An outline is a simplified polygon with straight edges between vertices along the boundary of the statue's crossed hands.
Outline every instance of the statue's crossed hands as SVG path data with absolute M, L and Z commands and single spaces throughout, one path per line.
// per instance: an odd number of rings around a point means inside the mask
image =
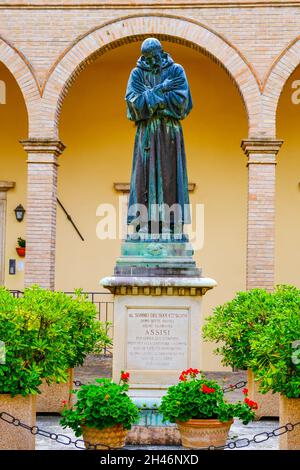
M 176 77 L 172 79 L 166 79 L 162 82 L 161 87 L 163 92 L 167 92 L 177 88 L 181 83 L 182 85 L 182 78 L 180 77 Z

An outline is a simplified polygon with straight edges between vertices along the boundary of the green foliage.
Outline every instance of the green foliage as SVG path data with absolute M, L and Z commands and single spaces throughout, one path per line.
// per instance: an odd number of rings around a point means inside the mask
M 265 392 L 269 391 L 278 392 L 290 398 L 300 398 L 300 347 L 299 343 L 300 337 L 300 290 L 292 286 L 282 285 L 276 287 L 275 291 L 271 293 L 261 289 L 256 289 L 246 292 L 239 292 L 233 300 L 217 307 L 212 316 L 208 318 L 203 330 L 204 339 L 224 343 L 214 351 L 223 356 L 223 364 L 243 369 L 248 368 L 253 369 L 256 379 L 260 381 L 260 391 Z
M 106 325 L 96 320 L 96 308 L 94 304 L 88 300 L 87 295 L 84 295 L 80 289 L 76 290 L 74 298 L 71 297 L 62 292 L 54 292 L 42 289 L 38 286 L 34 286 L 25 290 L 24 296 L 20 301 L 25 315 L 29 316 L 32 325 L 34 322 L 36 329 L 45 326 L 43 325 L 51 326 L 51 333 L 53 333 L 52 344 L 54 340 L 59 343 L 57 346 L 58 350 L 56 356 L 60 356 L 67 366 L 66 368 L 71 368 L 82 364 L 87 354 L 94 352 L 100 353 L 106 345 L 110 344 L 111 342 L 106 333 Z M 45 377 L 50 377 L 47 373 Z
M 215 308 L 213 315 L 206 319 L 206 323 L 203 328 L 203 336 L 206 341 L 213 341 L 221 344 L 214 352 L 222 356 L 222 363 L 227 366 L 236 367 L 240 369 L 248 369 L 251 361 L 251 349 L 250 344 L 252 339 L 256 337 L 265 327 L 273 315 L 276 308 L 272 294 L 263 289 L 254 289 L 247 292 L 238 292 L 233 300 L 226 303 Z
M 36 393 L 38 388 L 41 383 L 41 376 L 42 368 L 38 357 L 41 356 L 41 347 L 36 345 L 36 334 L 34 330 L 29 327 L 26 318 L 18 312 L 17 302 L 7 290 L 0 288 L 0 340 L 5 343 L 6 355 L 5 363 L 0 365 L 0 393 L 9 393 L 13 396 L 20 394 L 24 396 L 32 393 Z
M 106 334 L 104 325 L 95 320 L 96 314 L 95 306 L 78 290 L 74 299 L 61 292 L 55 292 L 44 290 L 37 286 L 31 288 L 26 289 L 22 298 L 14 299 L 9 292 L 4 289 L 0 289 L 0 340 L 5 343 L 6 353 L 6 363 L 0 366 L 0 393 L 9 393 L 13 396 L 17 394 L 27 395 L 38 392 L 38 388 L 41 383 L 41 379 L 45 379 L 48 383 L 67 381 L 67 369 L 83 362 L 86 355 L 96 349 L 100 351 L 102 347 L 110 342 Z
M 260 380 L 260 391 L 265 392 L 270 390 L 281 393 L 289 398 L 300 398 L 300 290 L 292 286 L 277 286 L 273 296 L 274 301 L 276 305 L 276 311 L 270 321 L 260 333 L 251 339 L 251 347 L 252 353 L 251 368 L 255 374 L 256 378 Z
M 26 240 L 20 237 L 19 237 L 17 241 L 18 241 L 18 246 L 21 248 L 25 248 L 26 246 Z
M 216 419 L 225 422 L 235 417 L 240 418 L 244 424 L 248 424 L 254 418 L 255 414 L 252 408 L 246 403 L 238 402 L 234 404 L 225 401 L 223 391 L 217 382 L 206 379 L 203 374 L 198 373 L 193 375 L 185 374 L 186 379 L 184 381 L 181 374 L 181 381 L 176 385 L 169 387 L 167 393 L 162 399 L 160 411 L 163 415 L 163 419 L 172 422 L 180 421 L 184 422 L 190 419 Z
M 106 378 L 101 379 L 96 379 L 96 384 L 83 385 L 79 390 L 72 392 L 77 395 L 77 402 L 71 409 L 65 408 L 62 412 L 62 416 L 60 423 L 64 428 L 70 427 L 78 438 L 82 433 L 82 425 L 92 428 L 102 429 L 113 426 L 117 424 L 122 424 L 125 429 L 130 429 L 132 424 L 139 418 L 139 410 L 127 394 L 128 388 L 127 383 L 123 382 L 117 384 Z

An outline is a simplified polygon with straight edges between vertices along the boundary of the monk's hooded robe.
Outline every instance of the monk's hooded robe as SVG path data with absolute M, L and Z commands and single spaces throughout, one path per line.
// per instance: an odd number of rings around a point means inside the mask
M 183 67 L 175 63 L 168 53 L 163 53 L 163 62 L 160 68 L 149 67 L 142 55 L 138 60 L 137 67 L 133 69 L 130 75 L 126 91 L 127 117 L 136 123 L 136 131 L 129 201 L 129 209 L 127 221 L 129 225 L 137 216 L 136 211 L 130 211 L 131 205 L 142 204 L 146 206 L 148 211 L 148 221 L 150 220 L 151 204 L 159 205 L 159 215 L 156 209 L 156 220 L 168 223 L 170 219 L 165 215 L 164 203 L 170 207 L 174 204 L 178 204 L 181 210 L 174 214 L 171 213 L 171 223 L 190 223 L 188 184 L 183 134 L 180 120 L 184 119 L 192 109 L 192 101 L 189 86 Z M 164 92 L 158 85 L 166 79 L 177 79 L 175 88 Z

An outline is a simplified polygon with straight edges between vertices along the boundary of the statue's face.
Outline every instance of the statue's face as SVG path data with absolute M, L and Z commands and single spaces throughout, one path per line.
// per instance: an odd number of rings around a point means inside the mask
M 162 53 L 161 49 L 155 49 L 153 50 L 143 54 L 145 58 L 146 63 L 152 68 L 160 67 L 162 63 Z

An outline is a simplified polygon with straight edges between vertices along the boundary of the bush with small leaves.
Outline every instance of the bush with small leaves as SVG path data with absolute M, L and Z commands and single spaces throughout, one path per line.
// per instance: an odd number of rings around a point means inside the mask
M 222 344 L 215 349 L 215 353 L 222 356 L 222 363 L 227 366 L 235 367 L 239 369 L 248 369 L 251 359 L 251 349 L 250 345 L 251 339 L 256 337 L 258 333 L 264 329 L 272 317 L 276 310 L 274 299 L 271 293 L 263 289 L 253 289 L 247 292 L 238 292 L 233 300 L 226 303 L 215 308 L 213 314 L 205 320 L 206 323 L 203 328 L 203 337 L 205 341 L 211 341 Z
M 278 286 L 273 294 L 273 298 L 276 305 L 276 311 L 267 325 L 257 335 L 252 338 L 250 343 L 252 360 L 250 365 L 256 377 L 260 382 L 260 390 L 263 392 L 271 391 L 280 393 L 289 398 L 300 398 L 300 290 L 292 286 Z

